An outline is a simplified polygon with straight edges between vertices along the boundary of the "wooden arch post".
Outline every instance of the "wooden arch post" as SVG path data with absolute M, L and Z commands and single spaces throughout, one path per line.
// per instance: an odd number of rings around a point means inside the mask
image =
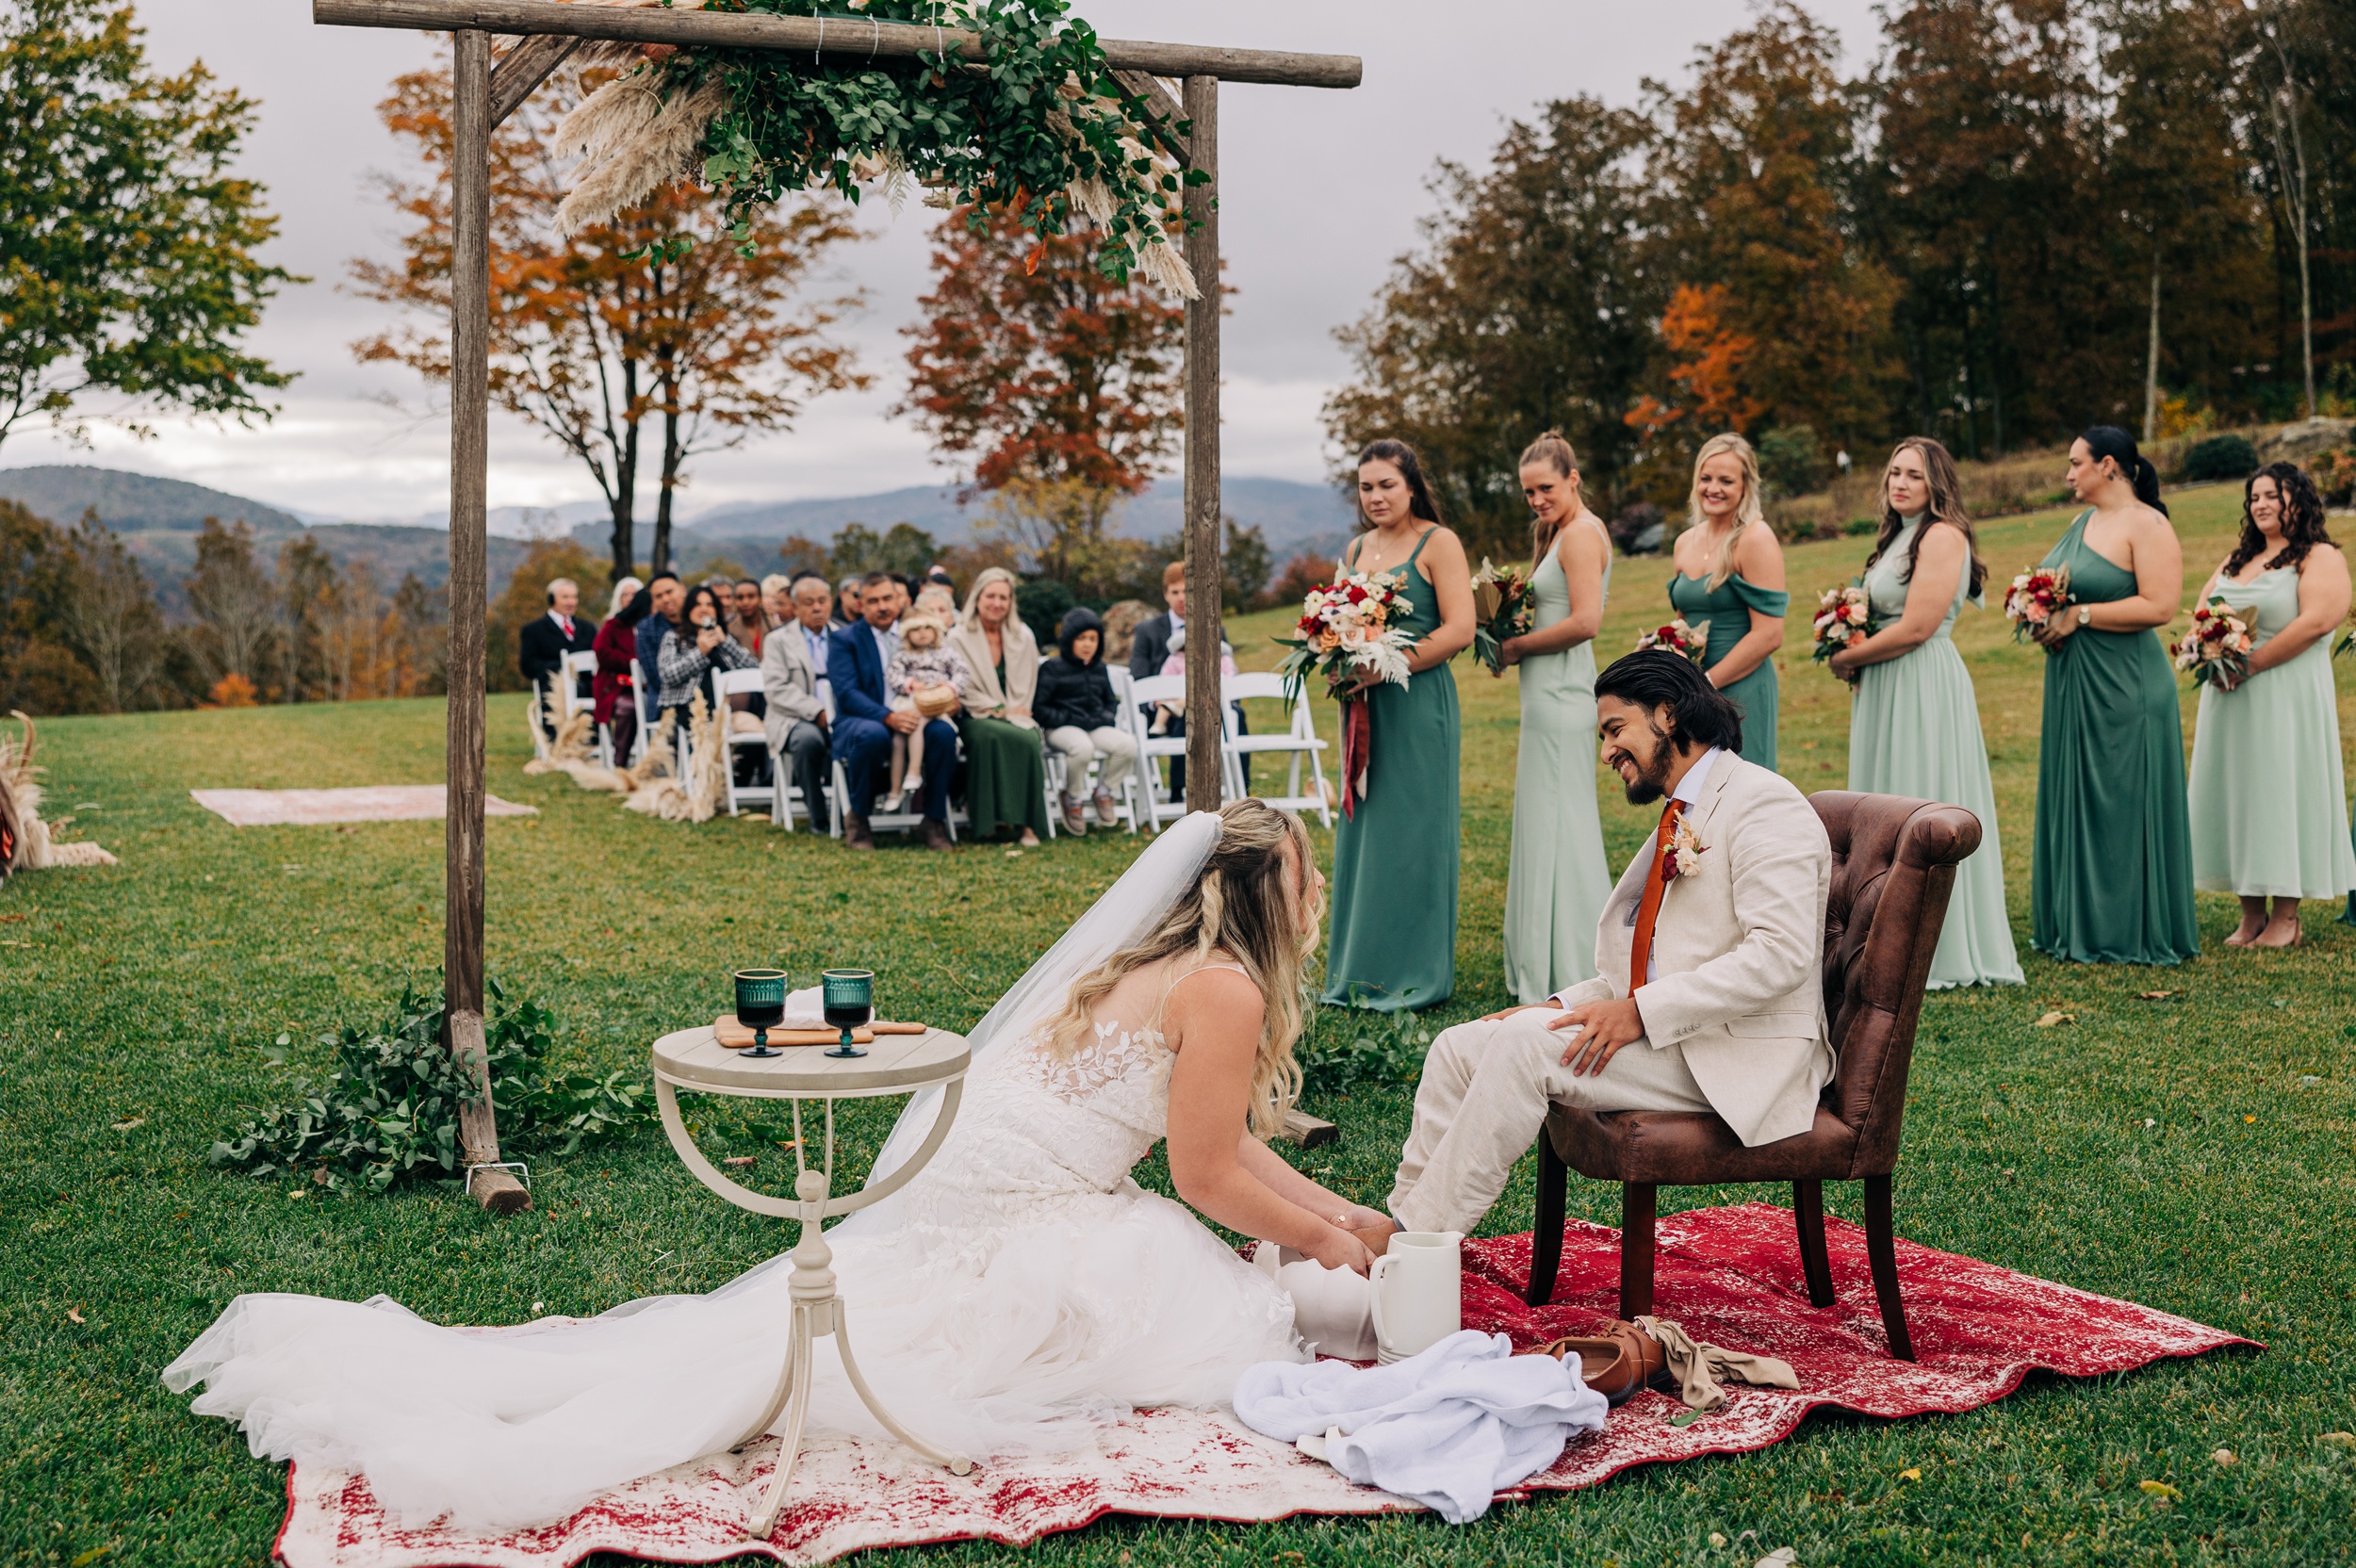
M 496 1167 L 500 1157 L 483 1056 L 485 710 L 489 134 L 586 39 L 897 59 L 944 50 L 980 63 L 983 41 L 971 31 L 892 24 L 837 24 L 829 40 L 824 19 L 695 9 L 575 5 L 560 0 L 313 0 L 314 24 L 451 32 L 453 39 L 451 433 L 445 978 L 449 1047 L 473 1063 L 483 1095 L 461 1113 L 469 1193 L 497 1213 L 530 1207 L 524 1185 Z M 1100 39 L 1108 68 L 1150 109 L 1156 141 L 1211 179 L 1186 190 L 1186 253 L 1202 293 L 1186 311 L 1184 534 L 1187 547 L 1187 776 L 1195 804 L 1216 803 L 1221 793 L 1219 662 L 1222 575 L 1219 442 L 1220 260 L 1217 228 L 1218 89 L 1220 81 L 1349 89 L 1364 78 L 1359 57 Z M 519 38 L 494 70 L 493 34 Z M 1182 82 L 1183 106 L 1159 79 Z M 1191 120 L 1191 136 L 1178 135 L 1179 120 Z

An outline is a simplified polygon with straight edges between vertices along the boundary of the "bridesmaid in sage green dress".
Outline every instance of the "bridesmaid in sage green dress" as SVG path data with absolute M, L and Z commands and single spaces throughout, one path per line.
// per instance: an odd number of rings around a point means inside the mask
M 1782 645 L 1789 597 L 1780 548 L 1763 515 L 1758 458 L 1747 440 L 1729 432 L 1706 441 L 1696 460 L 1687 526 L 1673 547 L 1677 572 L 1669 584 L 1669 600 L 1688 625 L 1709 624 L 1702 668 L 1710 681 L 1742 709 L 1741 756 L 1773 771 L 1776 766 L 1778 682 L 1773 656 Z
M 1612 541 L 1600 519 L 1584 503 L 1574 450 L 1559 432 L 1549 431 L 1522 454 L 1518 475 L 1533 514 L 1532 630 L 1503 642 L 1500 663 L 1518 668 L 1520 716 L 1512 838 L 1503 932 L 1506 988 L 1519 1004 L 1533 1004 L 1592 975 L 1597 925 L 1614 880 L 1607 861 L 1594 781 L 1596 759 L 1595 670 L 1592 640 L 1600 627 L 1612 569 Z
M 2033 945 L 2054 957 L 2076 961 L 2175 964 L 2199 954 L 2177 676 L 2156 630 L 2178 615 L 2183 583 L 2181 547 L 2159 499 L 2156 471 L 2123 430 L 2103 425 L 2088 431 L 2070 449 L 2067 482 L 2086 506 L 2041 564 L 2070 567 L 2069 600 L 2035 636 L 2047 649 L 2032 877 Z
M 2009 923 L 1993 790 L 1973 685 L 1950 631 L 1965 602 L 1979 604 L 1985 571 L 1954 461 L 1943 445 L 1927 437 L 1901 441 L 1886 469 L 1883 522 L 1863 578 L 1880 630 L 1828 661 L 1833 674 L 1855 680 L 1847 788 L 1960 805 L 1980 819 L 1980 846 L 1958 868 L 1927 981 L 1932 988 L 2024 982 Z
M 1367 703 L 1372 739 L 1365 796 L 1335 826 L 1324 1002 L 1384 1011 L 1430 1007 L 1452 995 L 1460 863 L 1459 767 L 1461 729 L 1457 690 L 1448 662 L 1474 641 L 1471 572 L 1458 536 L 1441 524 L 1415 452 L 1403 443 L 1382 439 L 1367 446 L 1358 463 L 1358 498 L 1368 530 L 1351 542 L 1340 570 L 1397 575 L 1408 611 L 1399 625 L 1417 639 L 1408 651 L 1411 678 L 1406 688 L 1376 681 L 1357 699 Z
M 2224 678 L 2201 686 L 2190 768 L 2189 796 L 2195 887 L 2239 895 L 2243 918 L 2227 945 L 2276 948 L 2296 945 L 2301 937 L 2298 905 L 2304 898 L 2338 900 L 2356 887 L 2356 853 L 2351 853 L 2331 645 L 2333 632 L 2349 612 L 2350 587 L 2347 560 L 2327 537 L 2324 506 L 2311 480 L 2294 465 L 2277 462 L 2247 481 L 2241 540 L 2202 591 L 2201 603 L 2218 598 L 2248 625 L 2254 643 L 2247 674 L 2230 685 Z

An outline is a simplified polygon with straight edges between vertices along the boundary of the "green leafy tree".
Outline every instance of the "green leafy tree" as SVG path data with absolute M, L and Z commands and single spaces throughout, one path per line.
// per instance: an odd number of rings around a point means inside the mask
M 173 77 L 150 72 L 130 5 L 92 6 L 67 0 L 0 0 L 0 123 L 8 139 L 0 163 L 0 442 L 24 422 L 44 415 L 78 438 L 88 431 L 82 400 L 102 393 L 126 400 L 128 413 L 110 416 L 143 433 L 140 416 L 168 408 L 248 422 L 272 414 L 263 397 L 292 379 L 238 347 L 278 284 L 298 280 L 254 254 L 277 229 L 257 184 L 229 174 L 255 106 L 233 90 L 218 89 L 201 63 Z
M 879 570 L 915 576 L 924 572 L 939 554 L 933 535 L 903 520 L 880 534 L 864 524 L 848 524 L 836 534 L 826 566 L 833 579 Z
M 1479 550 L 1526 550 L 1528 514 L 1513 472 L 1519 450 L 1546 428 L 1561 427 L 1577 449 L 1590 494 L 1602 508 L 1637 447 L 1623 416 L 1642 392 L 1667 289 L 1643 264 L 1650 198 L 1640 159 L 1653 133 L 1644 117 L 1582 95 L 1547 105 L 1532 122 L 1513 122 L 1482 172 L 1443 161 L 1432 181 L 1443 207 L 1424 223 L 1422 248 L 1399 260 L 1366 316 L 1337 335 L 1355 364 L 1355 378 L 1327 401 L 1327 432 L 1349 453 L 1378 436 L 1400 437 L 1416 448 L 1451 519 Z

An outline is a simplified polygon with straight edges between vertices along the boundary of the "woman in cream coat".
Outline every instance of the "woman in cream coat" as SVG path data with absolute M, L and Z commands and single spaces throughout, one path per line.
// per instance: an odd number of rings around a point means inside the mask
M 959 694 L 964 710 L 958 723 L 965 758 L 965 797 L 974 837 L 982 840 L 1013 830 L 1023 846 L 1035 846 L 1049 829 L 1042 735 L 1031 712 L 1040 659 L 1032 631 L 1015 614 L 1015 577 L 994 566 L 977 575 L 948 645 L 962 657 L 970 677 Z

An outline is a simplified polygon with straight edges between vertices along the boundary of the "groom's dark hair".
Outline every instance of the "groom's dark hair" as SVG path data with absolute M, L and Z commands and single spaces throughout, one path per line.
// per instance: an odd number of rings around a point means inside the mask
M 1675 736 L 1682 749 L 1688 745 L 1705 749 L 1715 744 L 1739 752 L 1742 739 L 1742 708 L 1713 686 L 1689 658 L 1658 648 L 1636 651 L 1615 661 L 1595 679 L 1595 692 L 1598 698 L 1608 696 L 1650 710 L 1665 706 L 1672 710 Z

